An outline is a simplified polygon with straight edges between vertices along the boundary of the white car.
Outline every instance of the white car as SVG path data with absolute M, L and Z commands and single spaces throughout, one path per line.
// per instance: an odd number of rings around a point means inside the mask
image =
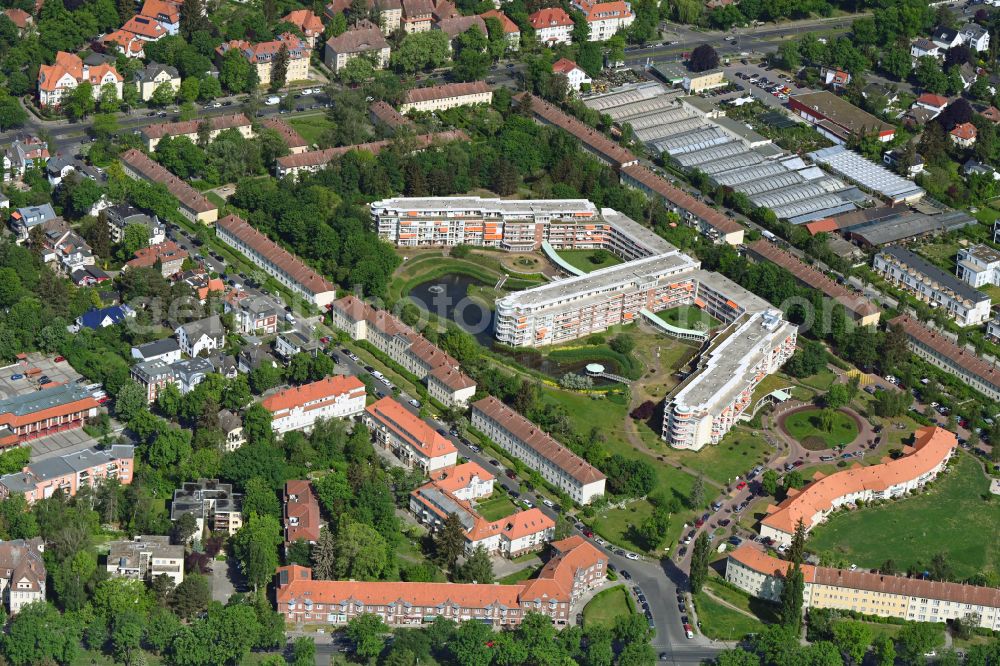
M 533 509 L 535 505 L 530 501 L 525 499 L 526 500 L 522 500 L 522 503 L 525 507 L 529 509 Z
M 542 503 L 546 506 L 551 508 L 554 507 L 554 502 L 547 498 L 542 499 Z
M 420 409 L 420 402 L 415 399 L 411 399 L 407 402 L 409 402 L 409 404 L 416 408 Z
M 639 558 L 640 557 L 636 554 L 631 552 L 626 553 L 626 558 L 630 560 L 638 560 Z
M 280 100 L 280 97 L 274 95 L 266 97 L 265 104 L 269 106 L 279 104 Z

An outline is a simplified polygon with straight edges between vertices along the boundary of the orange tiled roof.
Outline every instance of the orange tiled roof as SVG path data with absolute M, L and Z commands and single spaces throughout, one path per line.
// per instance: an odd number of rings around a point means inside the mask
M 572 593 L 574 579 L 578 571 L 585 570 L 602 561 L 607 564 L 607 556 L 577 534 L 568 538 L 551 543 L 554 553 L 541 571 L 536 579 L 527 582 L 527 588 L 523 597 L 529 599 L 551 597 L 555 595 L 563 595 L 568 599 Z
M 320 530 L 320 508 L 309 480 L 290 480 L 286 482 L 284 496 L 285 542 L 290 543 L 300 539 L 310 542 L 318 541 Z M 293 524 L 293 518 L 297 524 Z
M 574 62 L 566 58 L 561 58 L 552 65 L 552 69 L 554 73 L 567 74 L 575 69 L 578 69 L 578 65 Z
M 574 23 L 571 17 L 560 7 L 542 8 L 530 15 L 529 19 L 534 29 L 538 30 L 549 27 L 562 26 L 572 27 Z
M 478 464 L 472 461 L 434 472 L 431 482 L 446 492 L 452 493 L 469 485 L 473 477 L 477 477 L 482 481 L 486 482 L 496 479 L 493 475 Z
M 976 128 L 972 123 L 966 122 L 967 123 L 962 123 L 954 127 L 950 132 L 952 136 L 964 140 L 971 140 L 976 138 L 977 134 Z
M 83 61 L 75 54 L 59 51 L 56 55 L 54 65 L 40 65 L 38 78 L 40 89 L 47 91 L 54 91 L 59 80 L 67 74 L 80 83 L 83 79 Z
M 145 38 L 151 41 L 160 39 L 167 34 L 166 29 L 154 18 L 140 15 L 136 15 L 125 22 L 121 29 L 126 32 L 132 33 Z
M 617 0 L 610 2 L 591 3 L 584 1 L 579 5 L 586 16 L 588 22 L 592 22 L 612 18 L 627 18 L 632 15 L 627 3 L 621 0 Z
M 317 381 L 277 392 L 263 399 L 261 405 L 270 412 L 274 413 L 299 407 L 311 402 L 327 399 L 357 391 L 364 392 L 364 385 L 357 377 L 351 376 L 339 375 L 335 376 L 329 376 Z
M 948 98 L 943 96 L 931 93 L 922 93 L 915 101 L 915 103 L 929 106 L 937 108 L 943 108 L 947 106 L 949 102 Z
M 307 36 L 322 33 L 324 29 L 323 23 L 313 11 L 308 9 L 299 9 L 291 12 L 282 17 L 281 21 L 287 22 L 297 27 Z
M 487 93 L 491 90 L 485 81 L 476 81 L 461 83 L 449 83 L 421 88 L 410 89 L 405 96 L 405 103 L 413 103 L 457 97 Z
M 182 261 L 189 256 L 187 252 L 173 241 L 169 240 L 154 246 L 139 249 L 134 254 L 134 258 L 125 264 L 130 268 L 151 267 L 159 260 L 162 263 L 173 261 Z
M 32 20 L 31 15 L 19 8 L 10 8 L 4 10 L 4 14 L 14 23 L 16 27 L 23 30 Z
M 267 118 L 262 121 L 262 125 L 277 132 L 289 148 L 299 148 L 308 146 L 309 144 L 298 132 L 287 123 L 278 118 Z
M 520 30 L 517 24 L 512 21 L 506 14 L 498 10 L 494 9 L 480 14 L 480 16 L 484 21 L 488 18 L 495 18 L 499 20 L 505 34 L 520 34 Z
M 180 21 L 180 12 L 179 5 L 166 2 L 162 0 L 145 0 L 140 13 L 141 15 L 158 19 L 162 18 L 166 23 L 175 24 Z
M 366 411 L 377 421 L 386 425 L 403 440 L 418 450 L 429 459 L 440 457 L 456 452 L 455 448 L 451 441 L 440 435 L 427 423 L 409 411 L 391 397 L 387 396 L 366 407 Z
M 794 532 L 800 519 L 808 530 L 813 526 L 812 522 L 815 515 L 832 509 L 834 501 L 842 497 L 867 490 L 882 491 L 917 478 L 937 467 L 950 454 L 957 444 L 956 434 L 942 428 L 927 426 L 916 431 L 914 445 L 906 450 L 903 456 L 895 460 L 886 459 L 880 464 L 865 467 L 859 466 L 818 479 L 784 501 L 769 515 L 762 519 L 761 524 L 789 534 Z

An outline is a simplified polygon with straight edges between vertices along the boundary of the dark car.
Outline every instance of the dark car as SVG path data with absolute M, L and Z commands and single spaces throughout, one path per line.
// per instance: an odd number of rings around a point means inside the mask
M 686 546 L 682 546 L 679 550 L 678 552 L 680 556 L 682 556 L 686 555 L 687 551 L 687 547 Z
M 506 476 L 511 479 L 516 479 L 516 473 L 511 469 L 507 469 L 505 472 Z
M 622 570 L 619 572 L 622 578 L 626 580 L 631 580 L 631 576 L 627 570 Z
M 726 527 L 731 524 L 731 520 L 729 519 L 724 519 L 719 521 L 719 526 L 722 527 Z
M 499 461 L 495 459 L 491 459 L 488 463 L 496 467 L 499 467 L 500 465 Z
M 439 428 L 435 430 L 438 434 L 444 437 L 448 437 L 448 432 L 441 428 Z

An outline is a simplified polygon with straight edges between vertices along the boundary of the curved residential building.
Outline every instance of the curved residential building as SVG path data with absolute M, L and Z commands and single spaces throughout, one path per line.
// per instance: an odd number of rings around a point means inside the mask
M 956 434 L 942 428 L 927 426 L 916 431 L 914 444 L 904 448 L 903 456 L 894 460 L 886 458 L 879 464 L 866 467 L 856 464 L 853 468 L 827 476 L 817 472 L 812 483 L 800 490 L 791 490 L 787 499 L 777 506 L 768 507 L 768 514 L 761 522 L 760 534 L 786 544 L 790 544 L 797 525 L 801 520 L 807 532 L 825 520 L 829 514 L 841 506 L 855 503 L 860 500 L 867 501 L 895 498 L 919 488 L 936 477 L 951 456 L 957 444 Z

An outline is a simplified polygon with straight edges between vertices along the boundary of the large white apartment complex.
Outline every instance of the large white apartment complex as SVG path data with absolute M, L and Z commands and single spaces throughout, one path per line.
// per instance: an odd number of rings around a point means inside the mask
M 897 459 L 884 459 L 880 464 L 868 466 L 857 464 L 852 468 L 826 476 L 817 473 L 811 483 L 776 506 L 768 507 L 767 514 L 761 521 L 760 534 L 779 543 L 790 544 L 800 521 L 807 532 L 825 520 L 830 513 L 842 506 L 855 504 L 860 500 L 865 502 L 899 497 L 919 488 L 935 478 L 945 466 L 957 446 L 957 438 L 955 434 L 942 428 L 928 426 L 916 431 L 914 445 L 905 447 L 902 456 Z
M 605 475 L 550 436 L 522 415 L 492 396 L 488 396 L 472 404 L 471 424 L 496 444 L 541 474 L 546 481 L 565 492 L 577 503 L 583 505 L 604 494 L 606 479 Z
M 627 261 L 675 249 L 669 243 L 651 230 L 610 208 L 600 209 L 585 199 L 549 200 L 512 200 L 472 197 L 429 197 L 425 198 L 394 198 L 374 202 L 371 207 L 373 223 L 380 236 L 402 247 L 468 245 L 498 248 L 509 251 L 535 251 L 546 241 L 555 249 L 608 249 Z
M 855 611 L 864 614 L 898 618 L 914 622 L 943 622 L 960 619 L 974 626 L 995 630 L 1000 629 L 1000 589 L 896 576 L 859 570 L 853 571 L 803 564 L 801 568 L 804 580 L 803 608 L 825 608 Z M 770 556 L 747 544 L 729 554 L 726 566 L 726 580 L 754 596 L 778 602 L 790 563 Z
M 909 250 L 898 246 L 887 246 L 874 256 L 873 268 L 891 284 L 911 293 L 932 307 L 940 307 L 961 326 L 979 325 L 990 317 L 991 300 L 989 296 L 925 260 Z
M 568 278 L 509 295 L 496 302 L 495 333 L 497 339 L 506 345 L 535 347 L 562 343 L 639 319 L 641 310 L 661 311 L 693 302 L 695 286 L 691 276 L 701 263 L 675 249 L 667 253 L 647 257 L 578 276 Z
M 966 248 L 960 248 L 957 255 L 956 275 L 965 282 L 977 288 L 987 285 L 1000 285 L 1000 252 L 985 244 L 979 244 Z

